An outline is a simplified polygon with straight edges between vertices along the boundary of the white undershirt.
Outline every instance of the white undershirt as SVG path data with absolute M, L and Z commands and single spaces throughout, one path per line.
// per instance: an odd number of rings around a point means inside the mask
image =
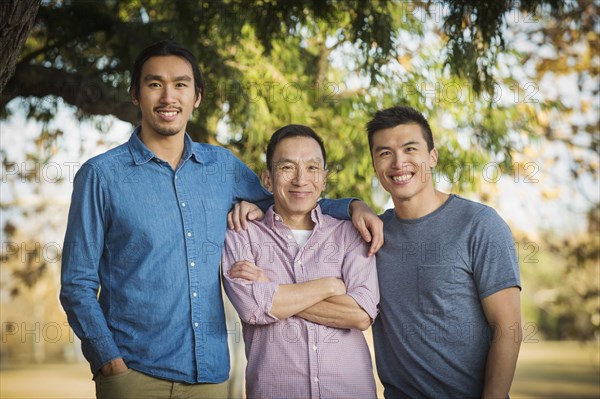
M 298 230 L 292 229 L 291 231 L 296 241 L 300 247 L 301 248 L 303 247 L 312 233 L 312 230 Z

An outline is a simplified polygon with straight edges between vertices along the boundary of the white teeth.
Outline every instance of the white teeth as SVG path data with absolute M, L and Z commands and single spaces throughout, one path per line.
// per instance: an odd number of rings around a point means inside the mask
M 178 113 L 176 112 L 171 112 L 159 111 L 160 114 L 161 112 L 161 114 L 166 116 L 169 117 L 175 116 Z
M 405 182 L 409 180 L 413 176 L 409 174 L 405 174 L 407 175 L 395 176 L 393 176 L 392 179 L 393 181 L 398 182 Z

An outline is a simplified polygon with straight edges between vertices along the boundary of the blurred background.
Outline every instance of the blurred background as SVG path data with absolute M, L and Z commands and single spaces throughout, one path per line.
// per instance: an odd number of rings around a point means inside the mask
M 187 127 L 193 139 L 230 148 L 259 174 L 263 167 L 265 145 L 272 132 L 286 123 L 301 123 L 312 127 L 326 140 L 330 173 L 326 197 L 359 196 L 379 211 L 392 206 L 373 174 L 364 125 L 375 110 L 401 103 L 420 109 L 430 121 L 441 157 L 435 177 L 437 187 L 494 206 L 512 228 L 522 275 L 523 343 L 511 396 L 517 398 L 600 397 L 600 237 L 599 112 L 600 26 L 597 1 L 583 0 L 482 1 L 270 0 L 175 0 L 1 0 L 0 7 L 0 157 L 2 165 L 0 283 L 0 398 L 90 398 L 95 395 L 91 374 L 58 301 L 61 250 L 74 175 L 85 160 L 127 140 L 140 116 L 128 98 L 129 71 L 139 50 L 158 39 L 173 38 L 196 53 L 206 84 L 204 99 Z M 233 368 L 230 382 L 232 398 L 242 398 L 244 361 L 241 326 L 234 311 L 228 308 L 229 334 Z

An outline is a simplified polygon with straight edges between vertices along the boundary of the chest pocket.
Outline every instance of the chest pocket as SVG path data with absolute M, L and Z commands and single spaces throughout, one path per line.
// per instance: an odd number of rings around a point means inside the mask
M 449 265 L 437 265 L 433 266 L 423 265 L 418 267 L 418 298 L 419 308 L 421 312 L 440 316 L 448 314 L 454 310 L 455 304 L 454 297 L 456 294 L 455 271 L 453 266 Z
M 202 200 L 202 206 L 204 210 L 207 223 L 206 222 L 207 227 L 206 236 L 209 241 L 216 244 L 221 245 L 224 240 L 227 223 L 227 214 L 231 207 L 231 200 L 223 194 L 222 198 L 209 198 Z

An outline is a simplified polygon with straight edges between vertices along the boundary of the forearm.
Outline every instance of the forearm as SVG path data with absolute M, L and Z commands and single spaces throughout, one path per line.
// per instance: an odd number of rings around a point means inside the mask
M 297 314 L 297 316 L 309 321 L 330 327 L 341 328 L 353 328 L 361 330 L 366 330 L 371 324 L 371 319 L 365 310 L 363 310 L 351 296 L 346 294 L 330 297 L 312 306 Z
M 482 394 L 482 398 L 507 398 L 514 374 L 522 337 L 521 331 L 520 300 L 520 291 L 516 286 L 502 290 L 484 299 L 482 305 L 490 326 L 494 332 L 491 346 L 488 355 L 486 366 L 484 390 Z
M 500 332 L 497 332 L 489 351 L 486 365 L 485 382 L 482 398 L 500 398 L 504 399 L 508 396 L 514 375 L 521 341 L 520 328 L 507 328 Z
M 281 320 L 293 316 L 318 303 L 332 296 L 339 295 L 345 292 L 345 287 L 341 280 L 332 277 L 328 277 L 297 284 L 283 284 L 279 286 L 273 298 L 272 307 L 270 313 L 274 316 Z

